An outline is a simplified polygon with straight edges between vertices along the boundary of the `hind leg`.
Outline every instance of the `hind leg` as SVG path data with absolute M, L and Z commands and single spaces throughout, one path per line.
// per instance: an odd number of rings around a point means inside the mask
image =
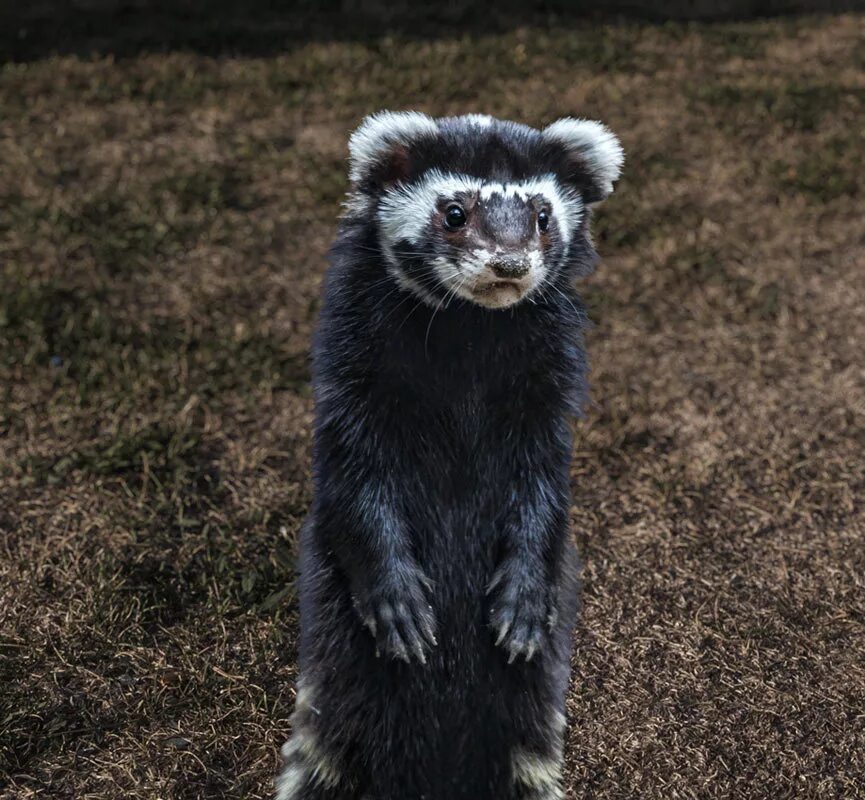
M 557 708 L 551 708 L 547 701 L 542 706 L 531 710 L 535 717 L 525 730 L 520 742 L 510 752 L 510 800 L 564 800 L 565 796 L 562 787 L 562 770 L 565 717 L 563 712 Z
M 565 727 L 565 703 L 569 682 L 573 632 L 578 610 L 578 561 L 575 549 L 570 545 L 565 551 L 558 589 L 559 619 L 551 635 L 550 650 L 541 656 L 538 664 L 524 664 L 526 685 L 531 687 L 529 691 L 516 693 L 515 718 L 520 726 L 518 741 L 510 754 L 511 800 L 564 800 L 565 796 L 562 786 L 562 770 Z
M 358 794 L 354 789 L 339 753 L 339 748 L 325 743 L 316 725 L 317 710 L 314 701 L 313 690 L 301 680 L 299 684 L 294 713 L 291 718 L 293 731 L 291 737 L 282 749 L 284 769 L 276 781 L 276 800 L 358 800 Z

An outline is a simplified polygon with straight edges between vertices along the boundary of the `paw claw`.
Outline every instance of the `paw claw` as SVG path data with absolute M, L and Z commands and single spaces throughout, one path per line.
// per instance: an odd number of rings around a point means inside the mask
M 546 584 L 540 584 L 526 579 L 523 564 L 508 563 L 498 569 L 488 588 L 495 594 L 490 620 L 495 636 L 495 644 L 507 652 L 509 664 L 513 664 L 519 656 L 523 656 L 527 662 L 531 661 L 543 647 L 550 620 L 556 617 L 555 604 L 552 599 L 553 594 Z
M 431 646 L 435 646 L 438 644 L 432 619 L 432 607 L 427 605 L 427 614 L 423 615 L 420 620 L 420 629 L 427 643 Z
M 390 585 L 367 592 L 361 601 L 355 597 L 355 604 L 363 624 L 375 638 L 377 656 L 383 654 L 408 663 L 413 660 L 426 665 L 428 649 L 436 645 L 434 617 L 423 588 L 433 584 L 418 569 L 399 572 L 399 579 Z
M 497 646 L 502 644 L 505 640 L 508 634 L 509 630 L 511 626 L 511 620 L 507 619 L 500 624 L 498 630 L 498 634 L 495 642 Z
M 423 647 L 419 642 L 415 642 L 413 646 L 413 650 L 414 654 L 417 659 L 422 665 L 426 665 L 427 662 Z

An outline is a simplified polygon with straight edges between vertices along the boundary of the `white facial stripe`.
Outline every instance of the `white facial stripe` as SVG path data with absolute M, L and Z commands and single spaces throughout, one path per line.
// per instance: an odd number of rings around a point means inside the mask
M 432 170 L 418 184 L 398 185 L 384 196 L 379 206 L 378 217 L 384 239 L 392 244 L 401 239 L 406 239 L 414 244 L 420 243 L 438 201 L 442 198 L 453 198 L 462 193 L 478 193 L 482 200 L 488 200 L 495 195 L 520 199 L 527 201 L 539 195 L 551 204 L 553 215 L 558 223 L 560 234 L 565 245 L 570 242 L 574 229 L 579 225 L 583 212 L 583 204 L 578 195 L 559 185 L 554 176 L 550 175 L 505 184 L 485 181 L 469 176 L 444 173 L 438 170 Z
M 414 244 L 420 243 L 438 201 L 443 197 L 454 197 L 461 193 L 477 192 L 478 182 L 474 179 L 463 176 L 445 174 L 437 170 L 432 170 L 419 183 L 404 185 L 399 184 L 385 194 L 380 203 L 377 215 L 384 240 L 391 245 L 400 240 L 407 240 Z
M 543 258 L 541 253 L 538 249 L 534 249 L 529 251 L 527 255 L 529 263 L 531 269 L 540 269 L 543 265 Z
M 389 272 L 403 289 L 413 292 L 429 305 L 435 306 L 439 301 L 432 292 L 404 273 L 399 267 L 399 259 L 395 256 L 394 248 L 397 242 L 407 240 L 410 244 L 420 247 L 431 216 L 440 197 L 452 197 L 460 193 L 475 191 L 475 186 L 455 176 L 450 176 L 434 170 L 420 183 L 408 185 L 397 185 L 382 198 L 377 214 L 381 235 L 381 244 Z M 436 267 L 438 274 L 454 267 Z
M 441 280 L 448 283 L 452 281 L 459 280 L 461 276 L 460 270 L 449 259 L 442 257 L 436 257 L 431 262 L 434 269 Z
M 527 201 L 540 197 L 549 205 L 566 251 L 584 214 L 583 202 L 578 195 L 559 185 L 552 174 L 509 183 L 487 182 L 475 177 L 432 170 L 416 183 L 404 185 L 398 184 L 381 198 L 377 212 L 381 246 L 390 273 L 401 288 L 413 293 L 430 306 L 437 307 L 443 300 L 403 271 L 395 251 L 398 242 L 407 242 L 423 257 L 421 250 L 434 212 L 442 199 L 458 199 L 461 195 L 476 194 L 482 203 L 499 196 Z M 501 298 L 494 292 L 480 298 L 472 292 L 488 283 L 490 262 L 504 253 L 497 248 L 494 252 L 484 249 L 477 249 L 461 255 L 457 264 L 444 257 L 435 258 L 431 263 L 437 282 L 451 294 L 498 308 L 497 303 L 513 302 L 513 289 L 501 292 Z M 536 247 L 522 252 L 530 267 L 529 274 L 515 282 L 521 286 L 522 298 L 526 297 L 546 281 L 548 274 L 540 248 Z
M 442 280 L 455 288 L 460 283 L 465 279 L 470 285 L 486 270 L 488 263 L 494 258 L 495 253 L 482 248 L 471 251 L 460 258 L 459 267 L 453 280 L 448 281 L 444 275 L 440 272 L 437 273 Z

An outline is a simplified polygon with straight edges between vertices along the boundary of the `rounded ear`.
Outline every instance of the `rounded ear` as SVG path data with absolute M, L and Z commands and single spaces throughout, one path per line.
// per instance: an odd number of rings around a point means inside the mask
M 410 151 L 412 144 L 422 138 L 438 136 L 438 128 L 433 118 L 419 112 L 394 112 L 382 111 L 366 117 L 359 127 L 354 131 L 349 140 L 350 162 L 350 178 L 355 187 L 367 190 L 386 187 L 408 176 L 411 168 Z
M 565 180 L 575 186 L 583 195 L 585 203 L 593 203 L 605 199 L 613 190 L 613 182 L 619 177 L 624 160 L 624 151 L 617 137 L 602 123 L 585 119 L 564 118 L 556 121 L 543 130 L 542 135 L 548 141 L 564 149 L 567 161 Z

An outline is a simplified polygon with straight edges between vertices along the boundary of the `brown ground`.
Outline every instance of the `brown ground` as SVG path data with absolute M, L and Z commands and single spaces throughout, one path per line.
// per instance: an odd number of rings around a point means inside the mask
M 364 114 L 381 107 L 416 107 L 437 114 L 480 110 L 539 124 L 568 113 L 602 118 L 621 134 L 630 158 L 617 192 L 597 217 L 597 240 L 605 261 L 584 287 L 597 325 L 590 337 L 594 406 L 577 430 L 573 518 L 585 564 L 584 612 L 578 634 L 569 715 L 566 780 L 573 798 L 865 798 L 865 242 L 865 17 L 848 16 L 708 25 L 556 24 L 409 40 L 405 34 L 289 44 L 281 54 L 208 57 L 194 51 L 29 59 L 0 71 L 0 797 L 101 799 L 266 798 L 292 705 L 297 615 L 292 586 L 295 535 L 310 499 L 308 347 L 322 270 L 345 185 L 345 136 Z

